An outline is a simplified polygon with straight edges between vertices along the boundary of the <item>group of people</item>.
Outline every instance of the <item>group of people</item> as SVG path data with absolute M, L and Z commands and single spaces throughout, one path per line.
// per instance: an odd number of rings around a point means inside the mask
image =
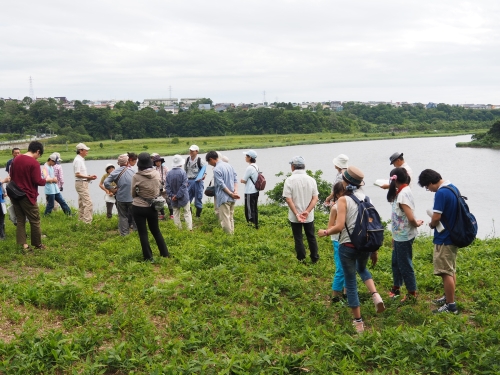
M 331 194 L 325 199 L 325 205 L 331 207 L 328 227 L 317 231 L 319 237 L 331 236 L 334 253 L 335 272 L 332 284 L 333 295 L 332 302 L 346 301 L 352 312 L 354 329 L 360 333 L 364 331 L 364 325 L 361 314 L 356 278 L 357 272 L 370 293 L 377 313 L 384 312 L 385 306 L 382 298 L 377 290 L 371 274 L 367 268 L 369 258 L 374 266 L 378 259 L 377 252 L 362 252 L 356 249 L 350 237 L 354 229 L 358 214 L 358 202 L 366 198 L 362 188 L 364 184 L 364 174 L 358 167 L 348 165 L 349 158 L 342 153 L 332 160 L 337 172 Z M 417 228 L 423 224 L 423 220 L 417 220 L 414 215 L 415 203 L 410 186 L 412 171 L 404 159 L 403 153 L 397 152 L 390 156 L 390 164 L 394 167 L 390 172 L 388 182 L 379 186 L 388 190 L 387 200 L 392 206 L 391 222 L 393 241 L 392 263 L 393 285 L 388 294 L 390 298 L 400 298 L 402 285 L 406 286 L 407 294 L 401 298 L 400 303 L 407 303 L 417 298 L 417 284 L 412 261 L 412 245 L 418 233 Z M 305 162 L 303 157 L 297 156 L 290 161 L 292 173 L 285 181 L 283 195 L 289 208 L 289 218 L 295 243 L 296 254 L 299 261 L 304 261 L 306 257 L 303 236 L 304 231 L 309 246 L 311 262 L 316 263 L 319 259 L 314 223 L 314 209 L 318 200 L 318 192 L 315 180 L 305 173 Z M 440 307 L 433 312 L 438 313 L 448 312 L 454 314 L 458 312 L 455 300 L 457 246 L 453 244 L 448 228 L 441 227 L 434 231 L 434 253 L 433 258 L 434 274 L 442 278 L 445 294 L 432 302 Z M 458 202 L 452 190 L 440 188 L 446 185 L 457 190 L 449 181 L 444 180 L 438 172 L 427 168 L 418 176 L 418 184 L 427 190 L 435 193 L 433 213 L 429 226 L 433 229 L 439 227 L 441 219 L 451 224 L 455 221 Z
M 120 155 L 117 160 L 118 168 L 109 163 L 99 186 L 104 190 L 107 209 L 107 218 L 111 217 L 113 205 L 117 207 L 120 236 L 128 235 L 131 229 L 138 231 L 144 259 L 152 262 L 153 256 L 149 243 L 147 226 L 155 239 L 161 256 L 168 257 L 169 253 L 158 222 L 165 214 L 155 209 L 152 200 L 160 196 L 164 198 L 176 226 L 182 230 L 181 210 L 188 230 L 192 230 L 191 202 L 195 200 L 195 215 L 200 218 L 207 164 L 213 167 L 214 205 L 223 231 L 234 234 L 234 203 L 239 199 L 237 173 L 218 151 L 208 151 L 204 162 L 199 155 L 199 146 L 191 145 L 187 159 L 179 155 L 173 157 L 171 171 L 164 164 L 164 159 L 157 154 L 142 153 L 138 155 L 131 153 Z M 284 181 L 283 196 L 289 209 L 288 215 L 294 240 L 297 259 L 302 262 L 306 257 L 303 235 L 305 233 L 312 263 L 318 262 L 319 257 L 316 233 L 320 237 L 331 236 L 334 253 L 335 271 L 332 287 L 332 302 L 347 301 L 354 318 L 353 324 L 358 333 L 365 329 L 361 314 L 356 279 L 357 272 L 371 294 L 377 313 L 384 312 L 385 306 L 367 267 L 368 259 L 377 264 L 377 252 L 358 252 L 351 242 L 350 234 L 354 228 L 358 212 L 357 200 L 363 200 L 364 173 L 358 168 L 349 164 L 349 158 L 342 153 L 333 159 L 336 174 L 331 193 L 325 200 L 325 205 L 330 206 L 329 226 L 316 232 L 314 225 L 314 211 L 319 195 L 316 181 L 306 174 L 304 157 L 296 156 L 290 161 L 291 175 Z M 39 208 L 37 204 L 38 186 L 44 186 L 47 199 L 45 214 L 50 214 L 56 200 L 67 215 L 73 214 L 61 194 L 64 182 L 60 165 L 61 159 L 58 153 L 51 154 L 40 171 L 39 158 L 43 156 L 44 147 L 39 141 L 29 143 L 28 151 L 22 155 L 18 149 L 12 149 L 13 157 L 7 164 L 8 175 L 1 183 L 13 181 L 25 195 L 22 199 L 12 199 L 17 221 L 16 240 L 23 248 L 28 249 L 25 227 L 26 218 L 31 226 L 31 245 L 42 250 Z M 403 153 L 397 152 L 390 156 L 390 164 L 394 167 L 389 174 L 389 181 L 379 186 L 387 191 L 387 200 L 392 206 L 391 222 L 393 241 L 392 265 L 393 285 L 389 292 L 390 298 L 400 298 L 403 283 L 408 292 L 400 301 L 406 303 L 417 298 L 417 285 L 412 260 L 412 247 L 418 228 L 424 222 L 414 217 L 415 203 L 411 189 L 412 171 L 404 159 Z M 455 298 L 457 246 L 452 243 L 448 229 L 440 225 L 441 219 L 454 223 L 458 203 L 452 191 L 441 187 L 448 186 L 456 190 L 455 186 L 445 180 L 434 170 L 426 169 L 418 176 L 418 185 L 436 194 L 430 226 L 434 230 L 434 274 L 442 278 L 445 294 L 433 302 L 441 307 L 434 312 L 458 313 Z M 81 143 L 76 146 L 76 156 L 73 163 L 76 190 L 78 194 L 78 219 L 86 223 L 92 222 L 92 201 L 89 194 L 89 182 L 95 180 L 98 176 L 89 174 L 85 165 L 85 159 L 90 148 Z M 248 166 L 240 183 L 245 185 L 245 216 L 248 223 L 258 228 L 258 203 L 259 191 L 254 187 L 260 170 L 256 164 L 257 154 L 253 149 L 243 152 Z M 3 211 L 0 217 L 0 238 L 5 237 Z

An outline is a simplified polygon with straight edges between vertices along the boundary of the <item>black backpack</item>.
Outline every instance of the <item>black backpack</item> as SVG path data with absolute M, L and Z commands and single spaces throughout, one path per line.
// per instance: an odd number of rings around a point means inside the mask
M 456 219 L 453 225 L 449 225 L 445 217 L 442 217 L 445 227 L 449 231 L 451 240 L 455 246 L 460 248 L 468 246 L 473 242 L 477 235 L 478 227 L 476 219 L 472 213 L 470 213 L 467 203 L 465 201 L 468 197 L 461 196 L 458 187 L 456 190 L 449 186 L 441 186 L 450 190 L 456 195 L 458 201 Z
M 361 201 L 354 194 L 347 196 L 354 200 L 358 206 L 358 213 L 352 235 L 346 225 L 346 229 L 350 238 L 351 242 L 357 250 L 365 252 L 375 252 L 382 246 L 384 235 L 384 228 L 382 225 L 379 214 L 375 208 L 371 203 L 369 197 L 366 197 Z

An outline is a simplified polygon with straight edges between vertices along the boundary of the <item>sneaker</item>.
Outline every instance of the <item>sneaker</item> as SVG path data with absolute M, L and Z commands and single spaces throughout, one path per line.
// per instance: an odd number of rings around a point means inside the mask
M 446 304 L 446 297 L 444 294 L 443 296 L 437 299 L 433 300 L 432 301 L 433 304 L 438 306 L 442 306 Z
M 159 215 L 158 218 L 160 220 L 164 220 L 165 218 L 165 216 L 163 215 Z
M 385 306 L 383 301 L 379 293 L 376 292 L 372 294 L 372 299 L 375 306 L 376 310 L 377 313 L 381 313 L 385 310 Z
M 174 219 L 174 215 L 170 215 L 170 219 Z
M 352 323 L 357 333 L 359 334 L 364 332 L 364 325 L 363 321 L 359 322 L 358 322 L 355 320 L 354 319 Z
M 400 296 L 400 289 L 391 288 L 391 290 L 389 292 L 389 297 L 391 298 L 395 298 L 399 296 Z
M 433 310 L 433 313 L 447 313 L 458 314 L 458 310 L 456 306 L 456 304 L 450 304 L 446 303 L 438 309 L 437 310 Z

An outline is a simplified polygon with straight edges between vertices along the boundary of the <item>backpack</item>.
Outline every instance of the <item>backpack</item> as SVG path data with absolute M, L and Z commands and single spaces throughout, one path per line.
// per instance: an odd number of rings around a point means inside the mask
M 190 159 L 189 155 L 186 159 L 184 167 L 185 172 L 187 172 L 189 160 L 190 160 Z M 201 168 L 201 158 L 199 157 L 197 157 L 197 164 L 199 171 Z
M 449 186 L 441 186 L 452 191 L 457 198 L 459 204 L 457 206 L 457 213 L 455 223 L 451 226 L 446 220 L 446 218 L 442 217 L 443 221 L 445 221 L 445 226 L 449 231 L 451 240 L 455 246 L 460 248 L 468 246 L 473 242 L 477 235 L 478 227 L 476 219 L 472 213 L 470 213 L 467 203 L 465 201 L 468 197 L 461 196 L 458 187 L 456 190 Z
M 266 185 L 266 180 L 262 173 L 258 171 L 258 169 L 253 165 L 252 165 L 257 171 L 258 172 L 258 176 L 255 182 L 254 182 L 252 178 L 250 176 L 250 179 L 254 185 L 257 190 L 261 191 L 265 189 Z
M 369 197 L 365 197 L 361 202 L 354 194 L 348 196 L 358 205 L 358 213 L 352 235 L 349 230 L 346 224 L 346 229 L 350 238 L 351 242 L 358 251 L 369 252 L 375 252 L 380 248 L 383 242 L 384 234 L 384 228 L 382 225 L 379 214 L 375 208 L 371 203 Z

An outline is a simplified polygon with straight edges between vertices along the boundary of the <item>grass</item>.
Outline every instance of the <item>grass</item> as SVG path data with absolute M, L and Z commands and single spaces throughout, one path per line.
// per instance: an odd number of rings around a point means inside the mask
M 126 152 L 134 152 L 139 153 L 145 151 L 150 153 L 156 152 L 164 156 L 179 154 L 186 155 L 191 144 L 197 144 L 200 148 L 200 152 L 204 153 L 214 149 L 220 151 L 237 149 L 281 147 L 294 145 L 328 143 L 387 139 L 404 138 L 450 136 L 467 134 L 471 132 L 459 131 L 455 132 L 432 133 L 426 132 L 404 133 L 372 133 L 368 134 L 364 133 L 343 134 L 337 133 L 291 134 L 247 135 L 232 136 L 177 138 L 179 143 L 172 143 L 173 138 L 160 138 L 125 140 L 118 142 L 109 140 L 103 141 L 87 142 L 86 145 L 91 148 L 86 160 L 113 159 Z M 45 143 L 45 153 L 47 157 L 53 152 L 59 152 L 64 162 L 72 162 L 75 156 L 74 148 L 77 144 L 63 145 Z M 11 150 L 0 150 L 0 167 L 5 165 L 11 157 Z
M 331 241 L 318 238 L 321 258 L 317 265 L 296 262 L 292 235 L 285 208 L 274 205 L 260 206 L 261 227 L 258 231 L 246 225 L 242 206 L 236 208 L 235 236 L 226 235 L 215 220 L 212 206 L 208 205 L 191 233 L 177 230 L 171 220 L 160 224 L 172 257 L 144 264 L 137 233 L 123 238 L 118 235 L 116 216 L 109 220 L 103 215 L 96 215 L 92 224 L 87 226 L 59 211 L 41 219 L 47 250 L 23 253 L 15 243 L 15 227 L 7 222 L 7 239 L 0 248 L 0 372 L 6 374 L 304 374 L 399 374 L 491 374 L 500 372 L 498 353 L 500 348 L 498 271 L 500 244 L 498 239 L 479 240 L 459 253 L 457 299 L 460 315 L 432 315 L 430 300 L 442 294 L 441 279 L 432 276 L 432 244 L 430 238 L 418 238 L 414 245 L 414 261 L 419 291 L 418 303 L 406 306 L 388 300 L 386 291 L 392 286 L 390 235 L 386 236 L 377 267 L 370 270 L 389 309 L 377 317 L 366 289 L 359 282 L 363 317 L 368 330 L 361 336 L 354 334 L 349 308 L 329 303 L 333 270 Z M 316 228 L 323 228 L 328 220 L 325 214 L 317 213 Z M 159 254 L 151 237 L 154 254 Z

